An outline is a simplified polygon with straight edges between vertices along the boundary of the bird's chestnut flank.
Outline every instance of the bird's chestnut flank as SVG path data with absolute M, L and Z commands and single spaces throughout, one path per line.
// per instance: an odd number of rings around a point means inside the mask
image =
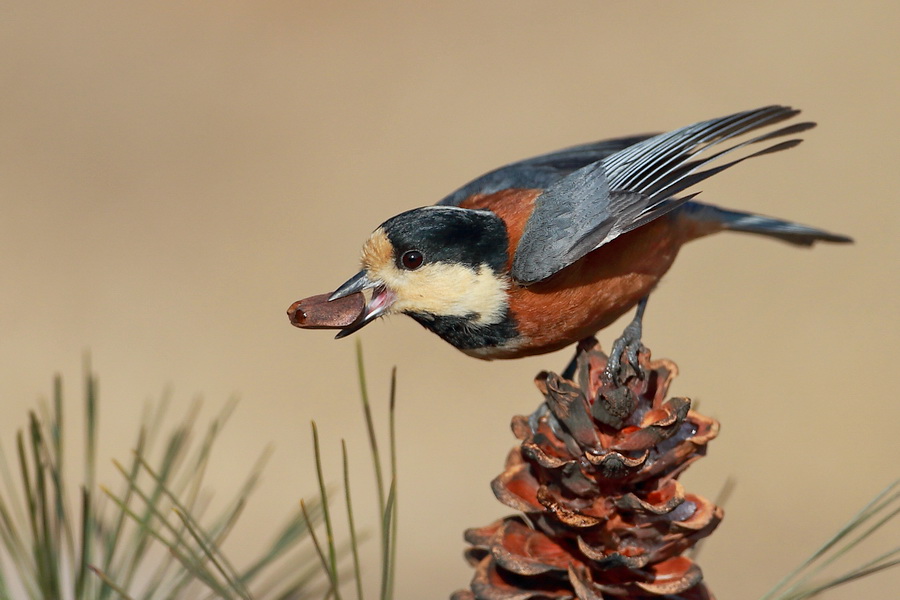
M 370 296 L 354 322 L 342 328 L 337 337 L 345 337 L 381 316 L 400 313 L 408 315 L 467 354 L 483 359 L 512 358 L 555 351 L 594 334 L 640 303 L 630 343 L 639 341 L 639 319 L 646 299 L 673 262 L 681 245 L 691 240 L 724 230 L 760 234 L 804 247 L 819 241 L 847 243 L 851 238 L 785 220 L 721 208 L 698 201 L 690 190 L 699 182 L 746 159 L 794 147 L 801 141 L 791 137 L 815 126 L 810 122 L 782 123 L 800 112 L 789 107 L 770 106 L 697 123 L 664 134 L 612 139 L 570 148 L 507 165 L 475 179 L 434 205 L 404 212 L 382 223 L 363 245 L 361 270 L 328 297 L 331 302 L 364 292 Z M 775 186 L 759 186 L 771 194 Z

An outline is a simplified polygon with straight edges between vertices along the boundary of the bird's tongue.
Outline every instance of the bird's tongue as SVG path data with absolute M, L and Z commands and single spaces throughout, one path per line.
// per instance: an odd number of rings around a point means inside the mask
M 375 313 L 381 314 L 385 310 L 393 303 L 394 299 L 393 295 L 383 286 L 379 286 L 374 290 L 371 298 L 365 308 L 366 313 L 367 315 Z

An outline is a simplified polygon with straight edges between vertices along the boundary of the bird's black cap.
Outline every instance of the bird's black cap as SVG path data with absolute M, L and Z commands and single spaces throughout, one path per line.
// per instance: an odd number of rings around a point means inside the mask
M 505 270 L 508 259 L 508 236 L 504 223 L 496 214 L 486 211 L 437 206 L 414 209 L 400 214 L 382 224 L 382 228 L 392 245 L 398 258 L 411 249 L 422 253 L 429 262 L 441 262 L 463 264 L 476 268 L 485 264 L 497 273 Z

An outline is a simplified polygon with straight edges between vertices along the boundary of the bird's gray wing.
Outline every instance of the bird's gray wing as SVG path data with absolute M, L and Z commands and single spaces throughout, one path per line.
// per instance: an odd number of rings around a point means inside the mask
M 651 137 L 651 135 L 641 135 L 605 140 L 572 147 L 527 159 L 498 168 L 475 179 L 442 199 L 438 204 L 442 205 L 457 206 L 466 199 L 477 194 L 488 194 L 511 188 L 528 189 L 545 189 L 576 170 L 605 158 L 628 147 Z
M 749 145 L 804 131 L 816 125 L 809 122 L 796 123 L 741 141 L 735 139 L 750 132 L 791 118 L 800 112 L 788 107 L 770 106 L 702 122 L 646 139 L 616 152 L 597 162 L 584 166 L 552 184 L 535 200 L 535 207 L 515 252 L 511 272 L 512 279 L 525 285 L 544 280 L 604 244 L 677 208 L 697 194 L 679 198 L 674 197 L 695 184 L 748 158 L 789 148 L 799 143 L 799 139 L 787 140 L 733 160 L 715 165 L 710 164 L 726 154 L 743 149 Z

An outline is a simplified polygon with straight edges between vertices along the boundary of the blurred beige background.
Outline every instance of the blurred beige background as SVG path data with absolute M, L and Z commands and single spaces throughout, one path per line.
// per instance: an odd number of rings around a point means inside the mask
M 72 413 L 80 406 L 82 358 L 89 350 L 101 387 L 103 456 L 126 458 L 143 404 L 171 387 L 177 410 L 202 395 L 207 419 L 234 393 L 242 400 L 216 454 L 209 485 L 226 495 L 268 442 L 277 448 L 262 485 L 229 547 L 235 560 L 264 543 L 300 497 L 314 495 L 309 420 L 318 421 L 333 482 L 339 482 L 339 438 L 348 437 L 361 507 L 371 480 L 355 381 L 353 342 L 290 327 L 283 311 L 294 299 L 330 290 L 356 272 L 359 244 L 382 220 L 407 208 L 428 204 L 480 173 L 515 159 L 603 137 L 662 130 L 770 103 L 795 104 L 820 125 L 797 150 L 748 162 L 702 185 L 708 201 L 794 219 L 852 235 L 858 244 L 805 251 L 762 240 L 726 234 L 688 246 L 650 303 L 644 339 L 657 355 L 674 358 L 683 371 L 672 391 L 701 400 L 701 410 L 723 421 L 721 437 L 683 479 L 690 490 L 714 497 L 728 476 L 738 481 L 724 521 L 699 560 L 719 598 L 757 598 L 898 473 L 897 350 L 900 80 L 897 2 L 424 2 L 5 3 L 0 21 L 0 399 L 0 439 L 7 451 L 36 399 L 49 394 L 53 372 L 62 372 Z M 507 426 L 512 415 L 532 411 L 541 399 L 531 380 L 543 368 L 562 369 L 570 353 L 488 364 L 464 356 L 404 317 L 362 331 L 373 398 L 383 426 L 390 368 L 397 365 L 401 527 L 398 599 L 443 598 L 470 580 L 461 532 L 509 513 L 488 489 L 514 440 Z M 900 573 L 895 572 L 831 593 L 828 598 L 897 598 Z M 622 324 L 600 335 L 607 346 Z M 881 547 L 896 545 L 896 527 Z M 108 466 L 101 479 L 117 483 Z

